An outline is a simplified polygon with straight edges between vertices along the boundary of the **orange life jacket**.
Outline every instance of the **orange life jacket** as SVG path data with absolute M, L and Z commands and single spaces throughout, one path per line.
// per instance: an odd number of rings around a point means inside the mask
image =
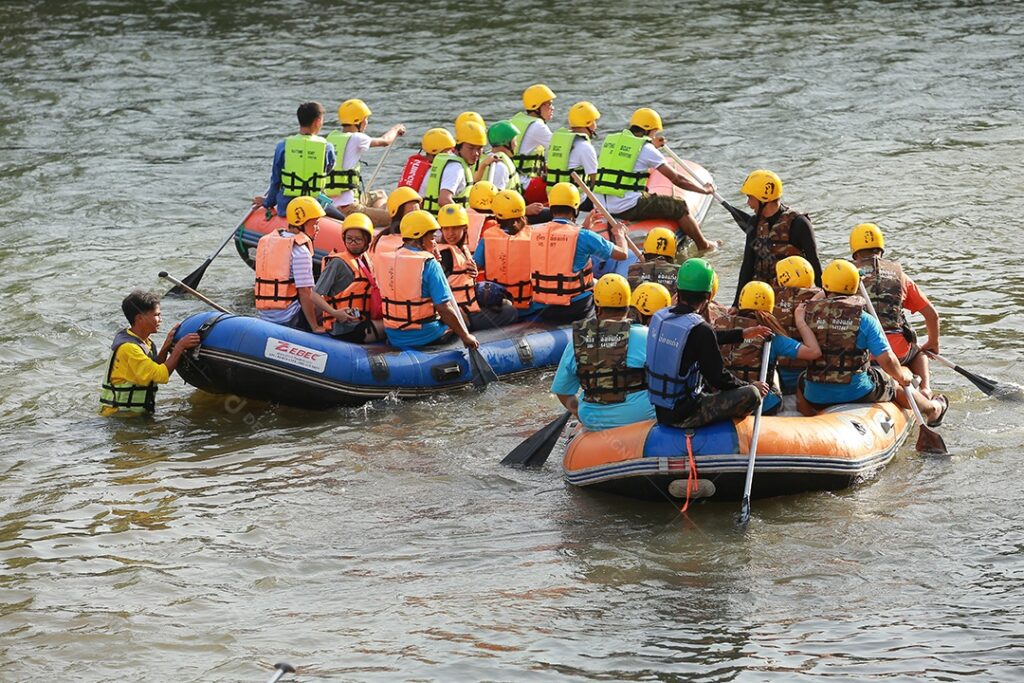
M 434 258 L 431 253 L 402 248 L 395 250 L 385 251 L 377 250 L 373 255 L 373 262 L 382 298 L 384 326 L 390 329 L 419 329 L 426 323 L 434 322 L 440 319 L 436 313 L 432 299 L 422 296 L 423 280 L 423 271 L 427 261 Z
M 370 251 L 372 255 L 378 252 L 382 253 L 395 251 L 403 246 L 404 241 L 400 234 L 394 233 L 380 235 L 375 242 L 371 243 Z
M 299 299 L 291 268 L 292 249 L 295 244 L 306 246 L 312 256 L 313 250 L 312 242 L 305 233 L 293 233 L 286 231 L 273 230 L 258 240 L 256 258 L 255 303 L 257 310 L 283 310 Z
M 375 285 L 372 272 L 369 265 L 362 256 L 356 257 L 346 250 L 339 251 L 335 250 L 322 259 L 321 268 L 322 274 L 332 259 L 341 259 L 353 274 L 353 280 L 346 288 L 337 294 L 324 296 L 324 298 L 334 309 L 356 309 L 364 316 L 369 315 L 371 290 Z M 324 327 L 329 331 L 333 326 L 336 319 L 331 316 L 324 316 Z
M 580 228 L 575 225 L 553 221 L 533 229 L 530 249 L 531 277 L 534 302 L 552 305 L 568 305 L 574 297 L 593 289 L 593 273 L 589 261 L 582 271 L 573 271 L 573 265 Z
M 444 244 L 437 244 L 439 252 L 448 251 L 452 256 L 452 272 L 446 277 L 453 294 L 456 304 L 470 312 L 476 312 L 480 310 L 476 295 L 476 279 L 468 273 L 468 266 L 472 261 L 472 257 L 465 246 Z
M 479 242 L 482 232 L 493 225 L 497 225 L 496 219 L 492 216 L 488 214 L 483 214 L 471 209 L 467 209 L 467 213 L 469 218 L 469 223 L 467 231 L 467 246 L 471 252 L 475 251 L 476 247 Z
M 518 309 L 528 309 L 532 299 L 531 272 L 530 263 L 532 229 L 528 225 L 514 235 L 509 235 L 496 224 L 483 232 L 486 279 L 502 285 L 511 295 L 513 306 Z

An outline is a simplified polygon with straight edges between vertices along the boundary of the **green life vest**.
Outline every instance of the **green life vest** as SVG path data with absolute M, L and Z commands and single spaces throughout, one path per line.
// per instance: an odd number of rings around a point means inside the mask
M 472 183 L 472 172 L 466 161 L 460 156 L 447 153 L 442 153 L 435 156 L 429 172 L 426 190 L 422 205 L 422 209 L 434 214 L 440 209 L 439 200 L 441 180 L 445 169 L 449 163 L 459 163 L 463 170 L 466 182 L 465 186 L 461 192 L 453 197 L 454 202 L 463 205 L 467 203 L 469 189 Z
M 147 385 L 138 385 L 127 382 L 115 384 L 111 383 L 111 377 L 118 350 L 123 344 L 132 343 L 139 345 L 147 355 L 156 363 L 157 353 L 154 343 L 150 340 L 146 343 L 126 330 L 121 330 L 115 337 L 111 347 L 111 353 L 107 371 L 101 389 L 100 402 L 103 406 L 114 407 L 120 411 L 139 414 L 155 412 L 155 397 L 158 386 L 154 383 Z
M 519 112 L 509 120 L 520 132 L 515 139 L 516 154 L 512 157 L 520 174 L 532 177 L 540 177 L 543 172 L 545 157 L 544 153 L 537 154 L 530 150 L 523 150 L 522 142 L 529 127 L 536 123 L 545 125 L 542 119 L 530 115 L 525 112 Z
M 345 155 L 345 151 L 352 137 L 352 133 L 339 131 L 332 131 L 325 140 L 335 146 L 336 161 L 333 169 L 327 174 L 323 192 L 330 197 L 336 197 L 349 190 L 353 191 L 353 201 L 358 200 L 359 190 L 362 183 L 361 172 L 361 164 L 358 160 L 354 168 L 346 170 L 341 169 Z
M 636 162 L 644 145 L 651 140 L 647 137 L 638 137 L 628 130 L 607 136 L 602 145 L 599 156 L 597 178 L 593 189 L 595 193 L 618 197 L 622 197 L 631 191 L 645 191 L 649 175 L 648 171 L 635 171 Z
M 494 153 L 499 157 L 500 163 L 504 165 L 508 171 L 509 179 L 507 185 L 503 188 L 498 188 L 512 190 L 517 192 L 521 192 L 521 184 L 518 171 L 511 157 L 502 151 Z M 494 164 L 488 168 L 488 180 L 493 182 Z
M 326 140 L 319 136 L 313 135 L 295 134 L 285 139 L 285 154 L 283 167 L 281 171 L 281 183 L 283 194 L 290 197 L 317 194 L 323 189 L 325 178 L 324 172 L 326 160 Z
M 586 135 L 574 132 L 566 128 L 560 128 L 553 135 L 548 147 L 545 181 L 548 188 L 559 182 L 573 182 L 570 174 L 574 171 L 583 179 L 585 170 L 581 167 L 570 169 L 569 164 L 570 153 L 576 139 L 589 140 Z

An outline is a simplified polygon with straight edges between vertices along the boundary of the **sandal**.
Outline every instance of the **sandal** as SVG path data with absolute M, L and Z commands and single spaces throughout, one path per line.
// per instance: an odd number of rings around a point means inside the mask
M 932 400 L 939 402 L 942 406 L 939 414 L 937 418 L 927 423 L 928 428 L 935 428 L 941 426 L 949 407 L 949 403 L 948 398 L 943 395 L 938 395 Z

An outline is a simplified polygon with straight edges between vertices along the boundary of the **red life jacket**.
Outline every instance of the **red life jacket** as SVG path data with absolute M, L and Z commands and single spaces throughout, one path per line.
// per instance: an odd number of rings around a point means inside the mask
M 401 173 L 398 187 L 410 187 L 418 192 L 424 179 L 429 171 L 433 161 L 429 159 L 420 152 L 409 157 Z

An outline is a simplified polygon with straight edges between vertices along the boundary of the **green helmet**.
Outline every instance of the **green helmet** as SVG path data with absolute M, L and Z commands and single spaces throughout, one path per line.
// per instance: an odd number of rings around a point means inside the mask
M 519 129 L 512 123 L 506 119 L 495 123 L 490 126 L 487 131 L 487 140 L 490 145 L 507 146 L 511 144 L 520 133 Z
M 678 289 L 682 291 L 702 293 L 711 293 L 715 273 L 711 265 L 705 260 L 701 258 L 692 258 L 685 261 L 678 270 L 677 283 Z

